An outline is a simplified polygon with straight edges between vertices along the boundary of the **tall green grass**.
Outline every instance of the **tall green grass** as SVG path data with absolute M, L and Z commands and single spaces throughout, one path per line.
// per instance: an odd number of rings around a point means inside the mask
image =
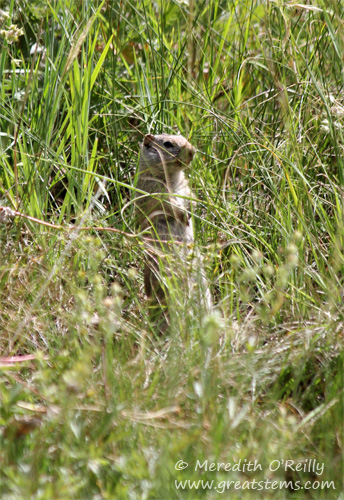
M 150 498 L 297 498 L 343 498 L 343 371 L 344 167 L 343 33 L 344 5 L 338 0 L 303 3 L 246 0 L 167 2 L 6 0 L 0 4 L 0 204 L 66 229 L 51 228 L 16 216 L 0 223 L 1 377 L 1 498 Z M 188 174 L 198 204 L 194 216 L 197 246 L 203 255 L 215 304 L 214 314 L 206 317 L 194 303 L 186 309 L 178 306 L 178 283 L 169 293 L 176 304 L 170 333 L 161 338 L 149 321 L 148 305 L 143 289 L 144 238 L 136 234 L 133 207 L 139 144 L 145 134 L 163 132 L 185 134 L 198 150 Z M 255 471 L 195 471 L 197 461 L 243 463 L 247 459 L 262 465 Z M 222 481 L 266 481 L 290 481 L 289 487 L 236 490 L 232 484 L 221 494 Z M 302 470 L 269 469 L 273 460 L 325 464 L 322 476 Z M 212 487 L 176 488 L 175 481 L 215 480 Z M 189 464 L 185 470 L 175 470 L 179 459 Z M 314 488 L 294 490 L 299 482 L 306 488 L 307 480 Z M 117 232 L 101 231 L 95 227 L 114 228 Z M 334 482 L 322 488 L 316 481 Z

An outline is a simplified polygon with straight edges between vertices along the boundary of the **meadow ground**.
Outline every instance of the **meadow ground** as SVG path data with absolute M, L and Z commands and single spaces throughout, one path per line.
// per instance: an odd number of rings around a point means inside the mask
M 0 8 L 0 205 L 47 223 L 0 214 L 0 284 L 1 462 L 0 489 L 1 499 L 189 499 L 200 498 L 335 499 L 343 497 L 344 161 L 344 6 L 342 0 L 292 1 L 226 0 L 120 1 L 2 0 Z M 171 291 L 172 325 L 166 337 L 159 337 L 150 321 L 143 287 L 144 237 L 136 232 L 132 202 L 135 189 L 139 144 L 145 134 L 163 132 L 185 134 L 198 152 L 187 173 L 198 203 L 194 214 L 197 247 L 203 255 L 216 306 L 214 313 L 206 317 L 194 302 L 185 307 L 178 302 L 178 282 Z

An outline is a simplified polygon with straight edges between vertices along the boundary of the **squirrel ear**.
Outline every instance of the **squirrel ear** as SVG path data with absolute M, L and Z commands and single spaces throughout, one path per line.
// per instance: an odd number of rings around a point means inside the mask
M 154 139 L 154 136 L 150 134 L 149 134 L 144 137 L 143 145 L 145 146 L 149 146 Z

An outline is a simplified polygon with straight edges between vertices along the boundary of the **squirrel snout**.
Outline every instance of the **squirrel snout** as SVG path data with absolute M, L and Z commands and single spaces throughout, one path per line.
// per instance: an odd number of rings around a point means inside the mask
M 193 159 L 196 151 L 194 147 L 190 145 L 191 146 L 188 150 L 187 156 L 188 162 L 189 164 Z

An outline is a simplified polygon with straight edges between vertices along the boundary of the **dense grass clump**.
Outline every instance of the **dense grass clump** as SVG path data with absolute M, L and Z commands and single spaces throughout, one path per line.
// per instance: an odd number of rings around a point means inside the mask
M 120 1 L 4 0 L 0 7 L 0 208 L 0 239 L 1 499 L 91 499 L 248 498 L 342 498 L 343 492 L 344 168 L 344 34 L 344 4 L 339 0 L 300 3 L 256 0 Z M 188 174 L 198 204 L 194 216 L 197 246 L 204 258 L 215 305 L 212 315 L 203 315 L 197 304 L 178 307 L 178 282 L 169 294 L 174 303 L 170 331 L 162 338 L 151 323 L 143 286 L 143 264 L 147 250 L 144 236 L 137 233 L 133 208 L 139 143 L 146 133 L 183 133 L 198 150 Z M 232 464 L 227 467 L 211 468 L 210 463 Z M 255 469 L 243 467 L 251 461 Z

